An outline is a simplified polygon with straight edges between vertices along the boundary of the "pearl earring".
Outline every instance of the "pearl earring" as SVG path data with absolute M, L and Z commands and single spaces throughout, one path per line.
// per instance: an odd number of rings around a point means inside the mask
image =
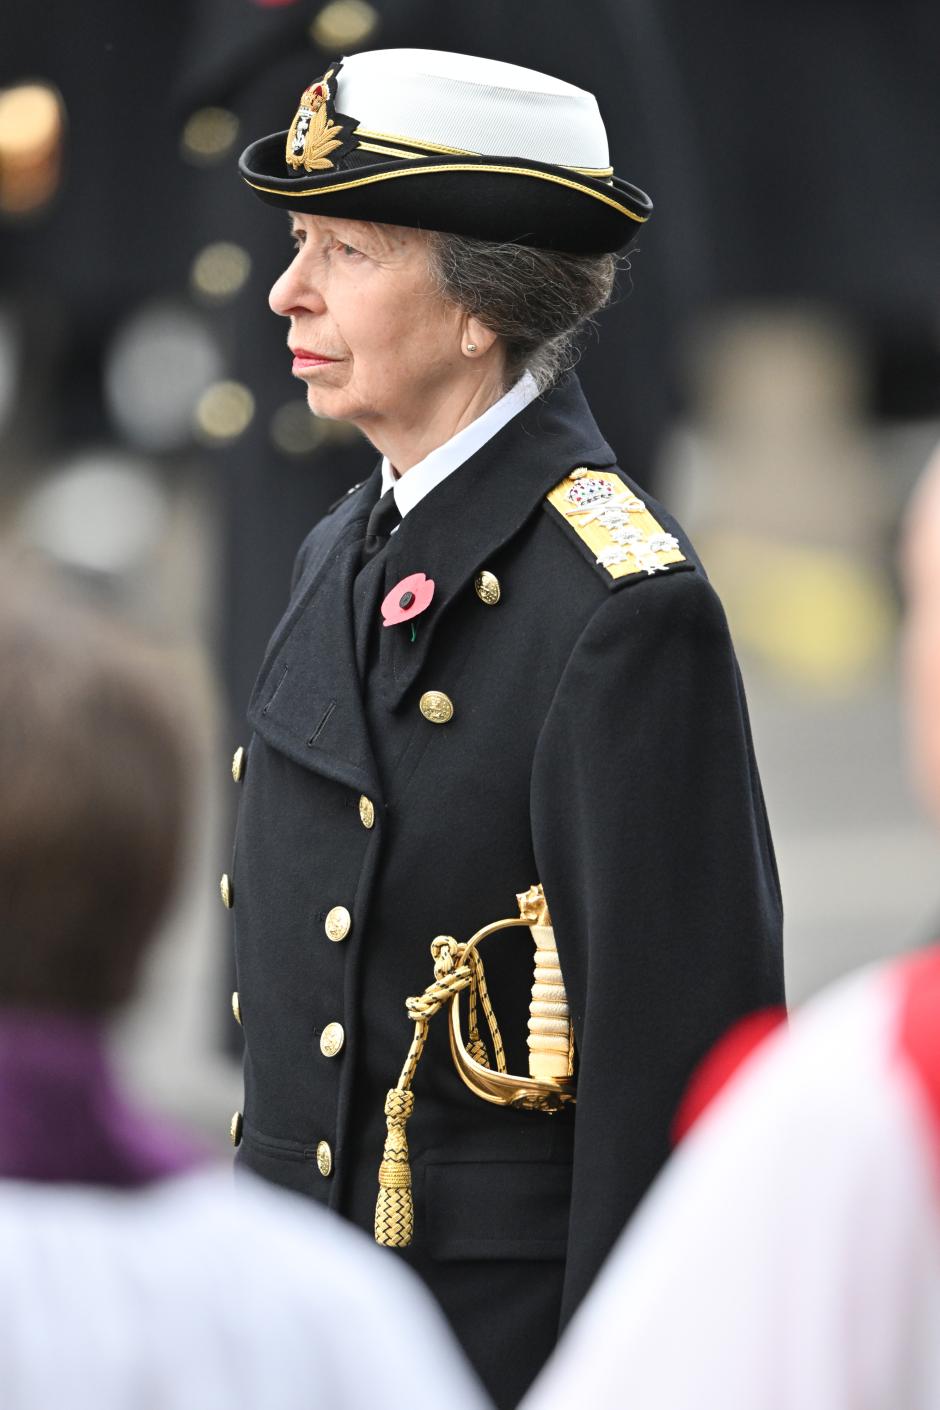
M 477 352 L 477 345 L 474 343 L 468 343 L 466 346 L 466 350 L 471 353 Z

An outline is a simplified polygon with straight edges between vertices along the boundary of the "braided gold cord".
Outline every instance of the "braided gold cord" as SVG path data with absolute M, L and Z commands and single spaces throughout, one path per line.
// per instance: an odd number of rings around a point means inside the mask
M 490 1065 L 488 1053 L 479 1033 L 477 1004 L 478 1000 L 478 972 L 477 967 L 473 962 L 476 957 L 475 952 L 471 952 L 470 961 L 472 974 L 468 994 L 468 1035 L 466 1047 L 468 1052 L 473 1059 L 482 1066 L 488 1068 Z
M 464 949 L 450 937 L 436 937 L 431 946 L 435 977 L 424 993 L 406 1000 L 406 1011 L 415 1024 L 415 1031 L 397 1086 L 388 1091 L 385 1103 L 387 1133 L 378 1178 L 379 1189 L 375 1209 L 374 1233 L 377 1244 L 390 1247 L 407 1247 L 412 1242 L 414 1218 L 406 1124 L 414 1109 L 414 1095 L 410 1088 L 427 1039 L 429 1019 L 472 983 L 471 967 L 460 963 Z
M 474 987 L 479 991 L 479 1001 L 484 1013 L 492 1040 L 496 1069 L 500 1073 L 506 1073 L 506 1062 L 503 1041 L 487 987 L 482 961 L 477 951 L 473 950 L 470 955 L 469 961 L 474 973 Z M 484 1065 L 489 1066 L 488 1062 Z

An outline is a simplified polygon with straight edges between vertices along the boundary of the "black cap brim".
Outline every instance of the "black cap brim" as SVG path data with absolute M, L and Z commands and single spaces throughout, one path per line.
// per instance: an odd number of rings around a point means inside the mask
M 383 161 L 285 177 L 286 130 L 255 141 L 241 154 L 239 174 L 262 201 L 290 210 L 441 231 L 489 241 L 518 243 L 577 254 L 601 254 L 622 250 L 633 241 L 654 208 L 644 191 L 615 176 L 608 180 L 517 157 L 446 154 Z

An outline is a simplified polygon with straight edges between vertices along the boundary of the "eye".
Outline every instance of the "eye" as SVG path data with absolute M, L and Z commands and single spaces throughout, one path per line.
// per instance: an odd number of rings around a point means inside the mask
M 346 242 L 337 241 L 335 247 L 344 258 L 349 258 L 364 257 L 364 252 Z
M 305 233 L 300 229 L 293 229 L 290 237 L 295 251 L 299 251 L 305 241 Z

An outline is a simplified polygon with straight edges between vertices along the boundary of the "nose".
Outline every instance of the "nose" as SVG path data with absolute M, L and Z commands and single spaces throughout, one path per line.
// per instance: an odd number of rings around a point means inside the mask
M 300 250 L 271 288 L 269 296 L 269 305 L 273 312 L 281 316 L 291 317 L 304 313 L 321 313 L 325 307 L 322 294 L 313 275 L 312 262 L 303 261 L 304 250 Z

